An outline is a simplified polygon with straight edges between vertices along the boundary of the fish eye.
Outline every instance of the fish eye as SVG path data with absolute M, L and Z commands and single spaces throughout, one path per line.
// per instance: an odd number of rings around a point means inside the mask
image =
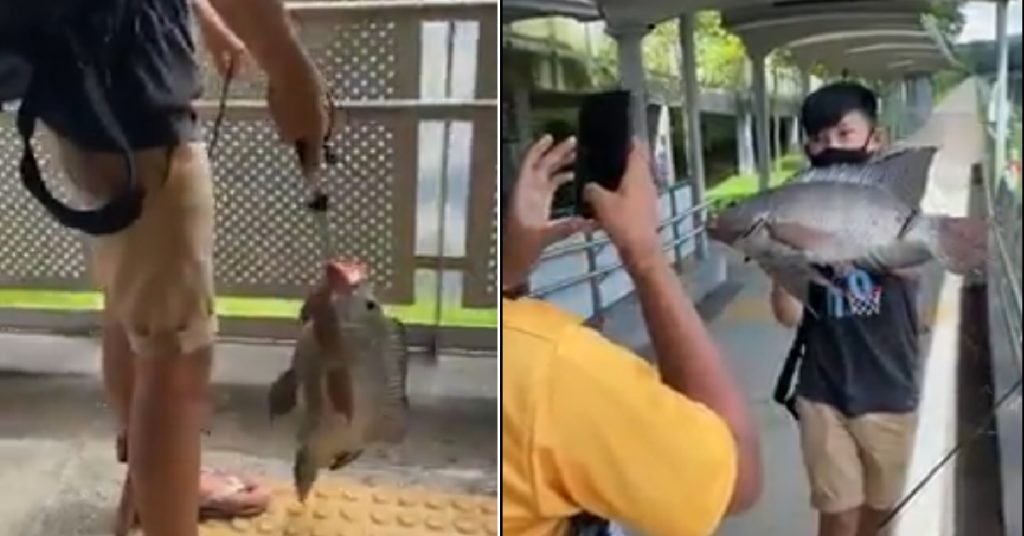
M 374 311 L 377 307 L 377 306 L 376 302 L 370 300 L 366 302 L 366 309 L 369 311 Z

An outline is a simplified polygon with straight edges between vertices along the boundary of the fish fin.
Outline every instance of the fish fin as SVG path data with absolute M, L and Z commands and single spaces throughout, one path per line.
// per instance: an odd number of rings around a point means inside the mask
M 297 400 L 297 389 L 298 387 L 296 373 L 294 368 L 290 368 L 278 376 L 278 377 L 271 385 L 268 396 L 268 400 L 269 412 L 271 420 L 277 417 L 291 412 L 295 407 Z
M 394 318 L 387 318 L 386 326 L 386 345 L 384 349 L 387 381 L 386 388 L 386 403 L 381 409 L 378 419 L 375 423 L 375 437 L 383 441 L 394 442 L 400 441 L 404 436 L 408 425 L 410 404 L 407 395 L 408 351 L 406 331 L 404 324 Z
M 843 292 L 824 272 L 824 268 L 819 266 L 810 265 L 810 278 L 812 282 L 818 285 L 841 293 Z
M 859 257 L 847 259 L 848 264 L 872 273 L 881 274 L 893 273 L 893 271 L 908 269 L 919 266 L 931 260 L 934 255 L 923 242 L 912 240 L 898 240 L 891 243 L 871 249 Z
M 336 366 L 331 368 L 326 371 L 324 376 L 325 388 L 328 400 L 335 412 L 343 414 L 347 419 L 350 423 L 353 417 L 354 401 L 352 378 L 349 368 L 345 366 Z
M 957 275 L 976 277 L 983 275 L 987 264 L 988 256 L 988 226 L 984 219 L 965 217 L 935 216 L 924 216 L 924 228 L 927 232 L 926 243 L 934 256 L 945 269 Z
M 933 146 L 902 147 L 880 159 L 876 165 L 881 167 L 879 184 L 887 189 L 903 203 L 910 207 L 918 207 L 922 201 L 927 185 L 931 167 L 934 157 L 938 149 Z
M 807 252 L 814 252 L 818 255 L 827 256 L 832 252 L 842 251 L 843 247 L 839 238 L 831 233 L 817 229 L 795 222 L 774 222 L 769 225 L 769 232 L 772 239 L 798 251 Z
M 347 451 L 336 456 L 329 467 L 330 471 L 336 471 L 343 468 L 358 459 L 363 454 L 363 450 Z
M 791 182 L 829 182 L 858 184 L 884 188 L 907 206 L 919 207 L 927 186 L 930 169 L 938 148 L 933 146 L 902 146 L 893 148 L 876 157 L 864 164 L 847 164 L 831 166 L 824 168 L 807 168 L 795 176 Z
M 293 467 L 293 475 L 295 488 L 299 502 L 304 504 L 315 481 L 318 473 L 318 468 L 309 451 L 306 447 L 302 447 L 296 450 Z

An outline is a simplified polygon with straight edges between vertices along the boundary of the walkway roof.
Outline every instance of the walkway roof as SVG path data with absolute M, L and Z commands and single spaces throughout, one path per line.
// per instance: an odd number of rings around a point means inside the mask
M 752 54 L 765 54 L 777 48 L 788 48 L 797 62 L 804 66 L 820 63 L 837 72 L 845 70 L 868 77 L 887 78 L 932 71 L 953 65 L 952 58 L 924 16 L 931 8 L 928 0 L 502 0 L 502 15 L 505 22 L 534 17 L 565 16 L 583 20 L 605 19 L 612 28 L 645 27 L 674 18 L 683 13 L 710 10 L 722 11 L 725 27 L 741 37 Z

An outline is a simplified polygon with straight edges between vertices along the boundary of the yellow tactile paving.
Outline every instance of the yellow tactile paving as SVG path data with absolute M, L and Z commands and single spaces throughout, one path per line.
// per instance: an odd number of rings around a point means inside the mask
M 370 486 L 347 480 L 333 479 L 319 482 L 305 505 L 299 504 L 290 485 L 274 486 L 274 499 L 269 510 L 257 518 L 206 522 L 201 526 L 200 536 L 437 536 L 441 535 L 488 536 L 497 535 L 496 497 L 441 493 L 427 489 L 378 486 Z

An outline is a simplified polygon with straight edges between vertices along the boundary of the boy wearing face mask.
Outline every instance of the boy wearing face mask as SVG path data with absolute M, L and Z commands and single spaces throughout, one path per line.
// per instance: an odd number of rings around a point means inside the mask
M 803 456 L 810 483 L 812 505 L 819 513 L 819 536 L 864 536 L 877 534 L 879 524 L 901 498 L 915 428 L 919 389 L 917 384 L 918 328 L 915 278 L 910 273 L 876 273 L 856 269 L 848 273 L 831 274 L 837 290 L 814 285 L 809 289 L 810 305 L 819 315 L 804 314 L 802 304 L 776 284 L 771 291 L 771 306 L 776 319 L 785 326 L 798 328 L 793 350 L 800 358 L 792 410 L 798 418 Z M 806 136 L 805 152 L 812 167 L 865 163 L 881 153 L 884 144 L 877 123 L 877 98 L 871 90 L 854 83 L 842 82 L 823 87 L 807 97 L 801 108 L 801 124 Z

